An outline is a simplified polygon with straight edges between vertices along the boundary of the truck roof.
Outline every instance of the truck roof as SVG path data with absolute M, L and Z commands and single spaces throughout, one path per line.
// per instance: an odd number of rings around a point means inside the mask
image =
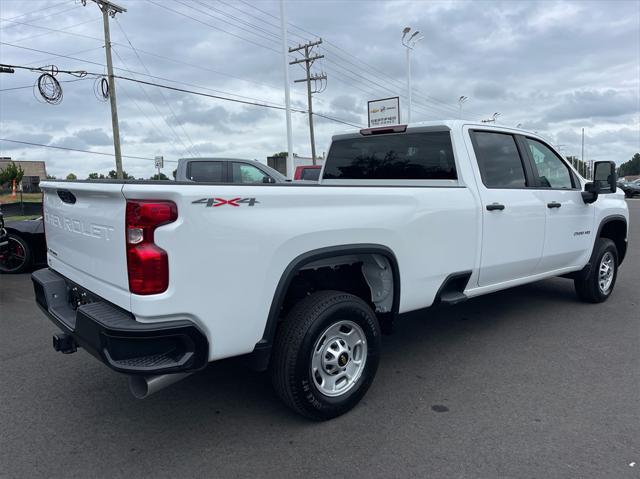
M 409 124 L 401 124 L 402 127 L 406 125 L 407 129 L 424 128 L 445 128 L 451 130 L 459 129 L 465 126 L 479 127 L 485 129 L 493 129 L 503 131 L 517 132 L 532 135 L 538 137 L 542 135 L 532 131 L 500 124 L 486 123 L 469 120 L 457 120 L 451 119 L 449 120 L 437 120 L 417 122 L 413 122 Z M 349 135 L 359 135 L 363 129 L 350 129 L 337 132 L 332 138 L 336 138 Z M 386 125 L 378 128 L 392 127 L 400 125 Z

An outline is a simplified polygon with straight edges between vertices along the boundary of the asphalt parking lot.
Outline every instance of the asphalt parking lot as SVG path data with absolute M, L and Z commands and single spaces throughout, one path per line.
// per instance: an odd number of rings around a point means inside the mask
M 630 248 L 610 301 L 600 305 L 578 303 L 570 280 L 553 279 L 471 300 L 457 307 L 441 307 L 402 320 L 393 335 L 384 338 L 384 352 L 376 381 L 362 403 L 349 414 L 327 423 L 310 423 L 286 409 L 275 396 L 266 375 L 248 371 L 240 361 L 222 361 L 146 400 L 135 400 L 128 392 L 125 378 L 103 366 L 85 352 L 64 356 L 51 349 L 51 335 L 57 330 L 39 311 L 33 300 L 29 275 L 0 277 L 0 478 L 66 477 L 155 477 L 272 477 L 607 478 L 640 477 L 640 248 L 640 200 L 631 200 Z

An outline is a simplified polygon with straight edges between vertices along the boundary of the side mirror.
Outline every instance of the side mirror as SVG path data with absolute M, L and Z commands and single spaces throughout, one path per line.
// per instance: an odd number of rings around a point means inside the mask
M 594 173 L 593 175 L 594 181 L 585 184 L 585 190 L 582 194 L 583 201 L 587 204 L 594 203 L 597 199 L 599 194 L 615 193 L 617 189 L 617 180 L 615 163 L 611 161 L 601 161 L 594 164 Z
M 272 178 L 268 176 L 264 176 L 262 180 L 263 183 L 270 184 L 275 183 L 275 180 Z
M 593 182 L 585 183 L 585 191 L 581 192 L 582 198 L 585 204 L 591 204 L 597 200 L 599 191 L 598 184 Z
M 610 193 L 615 193 L 617 188 L 617 181 L 615 163 L 612 161 L 602 161 L 600 162 L 596 162 L 594 166 L 594 183 L 598 184 L 599 193 L 605 194 Z

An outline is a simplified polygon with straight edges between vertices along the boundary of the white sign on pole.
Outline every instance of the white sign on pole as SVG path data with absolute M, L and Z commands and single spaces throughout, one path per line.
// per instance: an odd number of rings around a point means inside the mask
M 368 103 L 368 126 L 373 127 L 389 125 L 396 125 L 400 123 L 399 97 L 391 97 L 393 98 L 388 98 L 370 101 Z
M 155 156 L 155 168 L 158 169 L 162 169 L 163 167 L 163 156 Z

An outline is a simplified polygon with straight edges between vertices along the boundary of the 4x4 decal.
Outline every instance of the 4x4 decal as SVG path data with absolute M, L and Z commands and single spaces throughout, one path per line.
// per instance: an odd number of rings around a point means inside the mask
M 213 198 L 204 198 L 197 200 L 193 201 L 192 204 L 205 204 L 205 207 L 217 207 L 227 205 L 235 207 L 239 207 L 244 204 L 248 206 L 253 206 L 259 203 L 255 198 L 239 198 L 227 199 L 217 197 Z

